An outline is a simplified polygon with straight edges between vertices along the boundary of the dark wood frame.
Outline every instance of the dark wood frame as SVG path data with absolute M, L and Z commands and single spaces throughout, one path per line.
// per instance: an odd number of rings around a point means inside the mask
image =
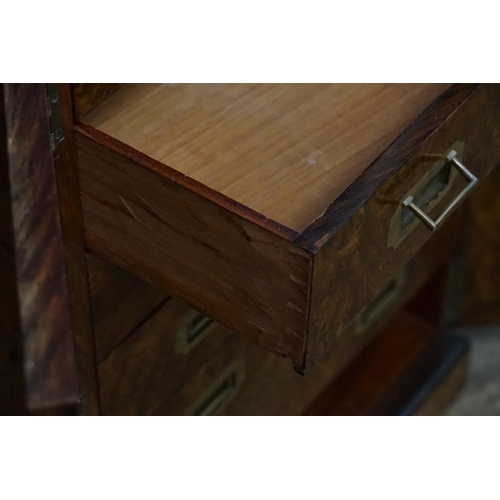
M 42 410 L 46 408 L 76 404 L 79 399 L 76 380 L 76 374 L 59 215 L 45 85 L 41 84 L 2 84 L 0 96 L 0 119 L 1 209 L 2 221 L 0 232 L 2 247 L 0 263 L 2 279 L 0 285 L 3 308 L 0 324 L 2 328 L 2 340 L 0 346 L 2 361 L 2 391 L 7 390 L 5 397 L 0 397 L 1 411 L 8 414 Z

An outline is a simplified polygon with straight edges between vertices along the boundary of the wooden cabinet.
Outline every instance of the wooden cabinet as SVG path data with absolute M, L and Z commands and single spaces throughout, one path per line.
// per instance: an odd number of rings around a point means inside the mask
M 348 326 L 333 348 L 303 376 L 296 375 L 288 360 L 266 351 L 217 324 L 177 299 L 168 299 L 159 308 L 151 307 L 151 313 L 135 330 L 122 321 L 115 321 L 113 308 L 106 311 L 109 318 L 101 317 L 101 324 L 108 324 L 112 318 L 122 331 L 115 330 L 113 343 L 118 346 L 105 356 L 98 351 L 98 371 L 102 410 L 104 414 L 201 414 L 288 415 L 301 414 L 321 392 L 374 338 L 391 318 L 394 312 L 409 302 L 428 281 L 447 264 L 452 257 L 456 240 L 459 218 L 447 222 L 443 230 L 427 243 L 417 255 L 411 259 L 393 285 L 388 287 Z M 96 301 L 98 296 L 111 296 L 119 283 L 123 283 L 122 271 L 109 265 L 105 267 L 97 257 L 91 256 L 93 270 L 90 274 L 90 283 L 98 281 L 92 274 L 107 272 L 108 278 L 98 280 L 107 283 L 108 289 L 91 287 L 91 295 Z M 109 339 L 109 331 L 96 329 L 96 346 L 102 345 L 102 338 Z M 130 295 L 143 286 L 130 282 L 128 287 Z M 434 294 L 434 303 L 439 302 L 439 294 Z
M 45 84 L 3 84 L 0 93 L 0 300 L 1 305 L 0 336 L 0 414 L 27 413 L 51 407 L 76 403 L 78 396 L 69 308 L 55 178 L 50 138 L 49 113 Z
M 491 84 L 223 85 L 165 84 L 74 84 L 46 94 L 43 86 L 36 87 L 42 105 L 30 109 L 41 120 L 36 132 L 45 140 L 43 164 L 51 166 L 51 210 L 59 208 L 59 267 L 65 262 L 67 294 L 61 308 L 73 328 L 47 326 L 64 356 L 65 367 L 50 360 L 50 376 L 63 376 L 72 366 L 68 403 L 85 397 L 81 411 L 93 414 L 302 414 L 336 377 L 384 331 L 423 331 L 412 310 L 393 316 L 415 296 L 426 305 L 417 316 L 431 325 L 428 331 L 441 332 L 440 320 L 448 267 L 464 238 L 465 198 L 500 162 L 500 86 Z M 4 86 L 3 138 L 9 137 L 9 128 L 29 119 L 9 103 L 9 86 Z M 18 143 L 4 140 L 10 168 Z M 43 337 L 43 348 L 36 353 L 52 352 L 50 337 Z M 419 294 L 425 283 L 434 283 L 435 293 Z M 49 256 L 50 243 L 41 239 L 42 255 Z M 40 296 L 49 301 L 53 291 L 39 287 Z M 20 283 L 13 278 L 9 298 Z M 11 185 L 3 199 L 13 199 Z M 33 214 L 46 213 L 36 205 Z
M 481 179 L 500 161 L 500 152 L 491 146 L 499 132 L 499 92 L 496 86 L 442 85 L 277 86 L 139 85 L 119 89 L 99 105 L 76 126 L 76 143 L 86 241 L 89 247 L 182 299 L 263 347 L 291 359 L 298 371 L 305 371 L 308 360 L 318 360 L 357 313 L 387 284 L 432 234 L 402 203 L 410 196 L 436 219 L 466 186 L 447 157 L 452 150 Z

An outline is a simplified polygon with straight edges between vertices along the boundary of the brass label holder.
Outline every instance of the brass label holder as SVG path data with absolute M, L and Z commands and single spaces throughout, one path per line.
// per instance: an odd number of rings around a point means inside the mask
M 207 316 L 191 308 L 184 316 L 180 324 L 177 329 L 176 342 L 176 352 L 180 354 L 187 354 L 205 338 L 209 335 L 212 330 L 216 327 L 217 323 Z

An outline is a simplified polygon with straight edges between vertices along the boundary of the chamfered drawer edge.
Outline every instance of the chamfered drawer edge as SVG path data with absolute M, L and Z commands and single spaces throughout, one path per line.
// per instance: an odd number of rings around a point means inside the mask
M 460 160 L 481 182 L 500 161 L 500 151 L 496 146 L 500 140 L 500 85 L 480 85 L 411 156 L 396 172 L 338 231 L 315 255 L 314 264 L 308 346 L 311 359 L 318 359 L 333 346 L 353 317 L 358 314 L 403 267 L 429 239 L 435 238 L 443 230 L 439 227 L 434 232 L 419 221 L 412 223 L 402 238 L 394 238 L 394 219 L 403 211 L 402 204 L 415 186 L 427 189 L 426 175 L 436 167 L 439 173 L 447 167 L 449 184 L 435 194 L 425 209 L 434 220 L 467 188 L 467 181 L 457 174 L 446 159 L 451 150 L 456 150 Z

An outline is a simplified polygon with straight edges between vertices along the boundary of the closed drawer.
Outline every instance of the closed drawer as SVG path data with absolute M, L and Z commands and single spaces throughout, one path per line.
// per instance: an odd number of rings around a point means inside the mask
M 494 146 L 500 131 L 499 87 L 494 85 L 414 86 L 189 86 L 127 86 L 117 91 L 76 126 L 76 141 L 86 239 L 90 248 L 155 284 L 259 345 L 291 359 L 297 370 L 304 372 L 307 360 L 321 359 L 365 306 L 376 297 L 433 234 L 402 205 L 411 196 L 435 220 L 457 199 L 466 186 L 446 156 L 453 150 L 480 180 L 500 159 L 500 154 Z
M 153 413 L 160 403 L 177 391 L 185 384 L 187 379 L 203 365 L 211 363 L 214 358 L 232 359 L 238 356 L 240 347 L 239 338 L 222 329 L 205 316 L 193 310 L 177 299 L 171 299 L 110 354 L 98 364 L 102 410 L 104 414 L 112 415 Z
M 100 363 L 98 368 L 103 414 L 158 414 L 173 415 L 196 414 L 269 415 L 289 415 L 300 414 L 335 376 L 357 355 L 395 311 L 403 305 L 427 279 L 450 259 L 458 220 L 449 220 L 436 239 L 429 241 L 395 281 L 395 288 L 388 287 L 360 314 L 339 339 L 336 345 L 304 378 L 291 371 L 288 361 L 262 349 L 216 324 L 176 299 L 172 299 Z
M 99 362 L 106 358 L 118 345 L 168 299 L 166 295 L 141 279 L 104 259 L 99 258 L 96 254 L 87 254 L 87 264 L 92 321 L 94 333 L 96 361 Z

